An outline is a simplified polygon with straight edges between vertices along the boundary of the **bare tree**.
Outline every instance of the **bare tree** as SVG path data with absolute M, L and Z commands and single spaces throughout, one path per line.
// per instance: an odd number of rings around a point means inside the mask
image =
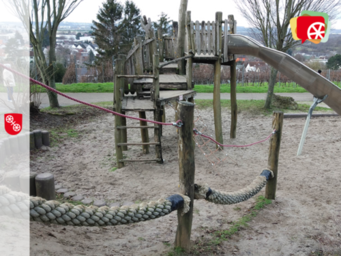
M 2 0 L 10 3 L 9 6 L 13 7 L 14 11 L 21 20 L 23 24 L 27 24 L 26 21 L 29 20 L 29 27 L 25 27 L 30 36 L 30 41 L 33 47 L 36 64 L 38 68 L 42 82 L 55 89 L 54 65 L 56 61 L 56 35 L 59 24 L 69 16 L 73 11 L 83 0 L 29 0 L 31 1 L 23 0 Z M 45 56 L 42 45 L 45 31 L 48 31 L 50 48 L 47 59 Z M 51 108 L 59 107 L 58 99 L 56 94 L 48 90 L 47 92 Z
M 339 8 L 341 5 L 341 0 L 241 0 L 237 2 L 238 9 L 248 22 L 252 29 L 252 33 L 255 38 L 263 43 L 267 47 L 273 48 L 280 51 L 285 52 L 292 47 L 300 42 L 293 39 L 289 27 L 291 18 L 299 16 L 302 10 L 306 10 L 324 12 L 328 14 L 330 20 L 335 19 L 339 14 Z M 270 108 L 276 77 L 278 71 L 272 67 L 271 72 L 269 86 L 265 104 L 265 108 Z

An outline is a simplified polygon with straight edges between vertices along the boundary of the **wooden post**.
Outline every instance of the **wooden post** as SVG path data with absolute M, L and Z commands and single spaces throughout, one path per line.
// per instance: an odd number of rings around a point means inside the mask
M 148 129 L 145 129 L 141 128 L 141 133 L 142 143 L 149 143 L 149 136 Z M 149 145 L 142 145 L 142 149 L 144 154 L 148 154 L 149 152 Z M 146 113 L 145 111 L 141 111 L 140 113 L 139 111 L 139 118 L 146 119 Z M 140 121 L 140 126 L 146 126 L 148 125 L 147 122 L 143 121 Z
M 183 101 L 179 102 L 180 118 L 183 122 L 183 126 L 180 128 L 178 145 L 179 165 L 179 175 L 180 193 L 189 197 L 191 201 L 190 204 L 190 210 L 186 214 L 182 215 L 182 211 L 178 209 L 178 225 L 177 229 L 175 242 L 175 246 L 183 248 L 188 251 L 190 248 L 190 240 L 193 216 L 194 189 L 195 167 L 194 145 L 193 134 L 194 105 L 193 103 L 192 103 Z
M 282 112 L 278 111 L 274 111 L 273 113 L 273 117 L 272 128 L 276 130 L 276 133 L 271 137 L 270 142 L 268 164 L 269 169 L 273 171 L 274 175 L 274 178 L 270 179 L 267 183 L 265 193 L 265 198 L 274 200 L 276 195 L 277 178 L 279 157 L 280 147 L 282 132 L 283 122 L 283 118 L 284 116 Z
M 158 33 L 159 49 L 159 62 L 163 62 L 164 57 L 163 52 L 164 47 L 163 42 L 162 28 L 160 26 L 158 29 Z
M 175 104 L 175 115 L 174 122 L 177 122 L 179 119 L 179 113 L 178 104 L 179 106 L 178 101 L 176 101 Z M 179 129 L 177 127 L 176 129 L 177 133 L 179 133 Z
M 236 62 L 233 56 L 233 60 L 231 66 L 230 64 L 231 84 L 231 90 L 230 94 L 231 100 L 231 121 L 230 134 L 230 138 L 236 138 L 237 117 L 237 104 L 236 91 L 237 81 Z M 233 34 L 235 33 L 234 20 L 234 16 L 229 14 L 228 18 L 230 22 L 230 33 Z M 227 43 L 227 40 L 225 40 L 225 43 Z
M 154 120 L 157 121 L 162 122 L 161 106 L 159 102 L 158 103 L 159 97 L 159 68 L 158 70 L 159 62 L 159 58 L 158 54 L 154 54 L 153 57 L 153 77 L 154 75 L 153 84 L 153 92 L 154 90 L 153 97 L 155 98 L 151 99 L 154 101 Z M 163 163 L 162 152 L 161 139 L 162 129 L 161 125 L 154 124 L 155 127 L 154 132 L 154 141 L 159 143 L 155 146 L 156 156 L 156 158 L 159 159 L 158 163 Z
M 119 113 L 122 113 L 122 103 L 121 92 L 123 88 L 122 87 L 122 79 L 125 79 L 116 77 L 123 74 L 123 70 L 124 60 L 123 60 L 119 58 L 116 62 L 115 78 L 114 89 L 114 97 L 115 111 Z M 123 160 L 123 151 L 121 146 L 118 146 L 118 143 L 123 143 L 122 134 L 121 130 L 116 127 L 122 126 L 122 118 L 119 116 L 115 115 L 115 139 L 116 155 L 117 167 L 120 168 L 124 166 L 124 163 L 119 161 Z
M 44 146 L 50 146 L 49 133 L 48 131 L 44 130 L 42 132 L 42 142 Z
M 34 135 L 34 139 L 35 147 L 36 149 L 40 149 L 41 148 L 43 144 L 42 143 L 42 135 L 41 130 L 35 130 L 33 131 Z
M 35 132 L 30 132 L 29 134 L 30 138 L 29 142 L 30 144 L 30 150 L 34 150 L 35 148 L 34 133 Z
M 176 57 L 174 58 L 179 58 L 184 56 L 185 43 L 186 23 L 186 14 L 188 2 L 188 0 L 181 0 L 179 11 L 179 28 L 178 33 Z M 181 60 L 178 65 L 179 69 L 179 74 L 181 75 L 185 75 L 185 60 Z
M 191 26 L 190 27 L 191 20 L 191 13 L 189 10 L 187 13 L 186 25 L 187 31 L 187 37 L 188 51 L 191 50 L 194 54 L 194 49 L 192 49 L 192 45 Z M 193 62 L 192 58 L 188 58 L 190 59 L 187 59 L 186 70 L 187 88 L 187 90 L 191 90 L 192 88 L 192 70 Z
M 43 174 L 38 174 L 35 179 L 36 191 L 37 196 L 40 197 L 41 197 L 47 200 L 55 200 L 55 192 L 54 175 L 50 173 L 41 173 Z
M 221 63 L 220 58 L 214 63 L 214 82 L 213 103 L 214 114 L 215 132 L 215 136 L 216 140 L 220 143 L 223 143 L 222 123 L 221 108 L 220 90 L 221 70 Z M 221 35 L 221 29 L 222 13 L 217 11 L 216 16 L 216 29 Z M 216 48 L 217 52 L 220 56 L 221 43 L 222 39 L 221 36 L 216 36 L 216 47 L 220 48 Z M 222 147 L 221 150 L 223 149 Z
M 121 101 L 123 99 L 124 95 L 124 91 L 129 91 L 128 88 L 128 79 L 126 78 L 125 78 L 120 79 L 121 86 L 120 84 L 121 89 L 120 93 L 121 97 Z M 119 58 L 122 60 L 123 64 L 122 74 L 126 74 L 126 69 L 125 71 L 126 64 L 125 66 L 126 57 L 128 57 L 124 54 L 119 54 L 118 57 Z M 121 132 L 122 139 L 122 143 L 127 143 L 127 129 L 122 129 Z M 122 126 L 126 126 L 126 119 L 125 117 L 121 117 Z M 125 151 L 129 150 L 128 149 L 128 147 L 126 146 L 122 146 L 122 150 Z M 124 114 L 126 113 L 122 111 L 123 115 Z

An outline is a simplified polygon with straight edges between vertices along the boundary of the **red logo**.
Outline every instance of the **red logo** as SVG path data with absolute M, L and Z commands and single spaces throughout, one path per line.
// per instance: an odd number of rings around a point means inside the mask
M 301 39 L 302 40 L 302 44 L 308 39 L 312 39 L 319 40 L 323 39 L 325 36 L 325 29 L 326 29 L 325 25 L 325 21 L 324 17 L 320 16 L 299 16 L 297 20 L 297 37 Z
M 9 113 L 11 114 L 6 114 L 4 115 L 5 127 L 6 132 L 11 135 L 16 135 L 20 133 L 22 129 L 22 114 L 14 113 Z

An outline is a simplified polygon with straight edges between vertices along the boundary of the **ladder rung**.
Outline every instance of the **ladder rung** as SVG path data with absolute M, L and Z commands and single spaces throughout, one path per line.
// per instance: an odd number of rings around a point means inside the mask
M 155 126 L 118 126 L 117 129 L 144 129 L 142 128 L 147 129 L 159 129 L 159 127 Z
M 147 145 L 160 145 L 160 143 L 158 142 L 152 142 L 148 143 L 119 143 L 116 145 L 120 146 L 124 146 L 135 145 L 142 145 L 140 146 Z
M 145 159 L 131 160 L 123 159 L 125 160 L 119 160 L 119 162 L 142 162 L 157 161 L 161 161 L 161 159 Z

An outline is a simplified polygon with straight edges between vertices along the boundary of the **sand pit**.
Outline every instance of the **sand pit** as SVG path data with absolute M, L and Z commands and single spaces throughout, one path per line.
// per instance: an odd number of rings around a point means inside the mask
M 260 212 L 258 216 L 249 223 L 249 227 L 243 229 L 208 255 L 318 255 L 319 252 L 341 254 L 341 205 L 340 201 L 341 163 L 340 153 L 341 145 L 341 119 L 337 117 L 312 119 L 302 155 L 297 158 L 296 154 L 305 119 L 285 119 L 280 154 L 277 199 Z M 52 172 L 58 182 L 64 187 L 86 197 L 94 199 L 105 199 L 111 203 L 122 203 L 148 201 L 171 195 L 178 191 L 178 172 L 177 135 L 174 127 L 164 127 L 162 140 L 164 164 L 148 163 L 129 163 L 122 169 L 111 171 L 115 166 L 114 125 L 114 116 L 102 115 L 90 122 L 76 127 L 80 137 L 65 141 L 31 160 L 31 171 L 41 172 Z M 31 221 L 31 255 L 167 255 L 174 241 L 177 224 L 176 211 L 166 217 L 141 223 L 111 227 L 80 227 L 48 225 Z M 227 157 L 225 161 L 213 167 L 197 147 L 196 151 L 196 182 L 209 184 L 212 188 L 228 191 L 237 190 L 247 185 L 267 167 L 269 141 L 249 148 L 229 148 L 217 154 L 221 158 Z M 231 222 L 238 220 L 255 204 L 255 198 L 236 205 L 226 206 L 216 205 L 203 201 L 195 201 L 192 234 L 193 243 L 202 238 L 210 238 L 209 231 L 226 229 L 231 226 Z M 231 144 L 246 144 L 263 139 L 271 133 L 272 116 L 253 116 L 241 113 L 238 117 L 237 139 L 229 140 L 230 112 L 223 109 L 224 142 Z M 206 134 L 214 134 L 214 127 L 212 110 L 196 110 L 196 117 L 200 114 L 202 123 L 198 124 L 199 130 L 206 123 Z M 131 147 L 125 154 L 129 158 L 143 158 L 141 147 Z M 128 130 L 130 141 L 140 141 L 140 132 Z M 174 120 L 174 110 L 167 108 L 167 120 Z M 150 158 L 154 157 L 154 149 L 151 147 Z M 128 125 L 137 124 L 129 120 Z M 264 189 L 258 194 L 264 195 Z

